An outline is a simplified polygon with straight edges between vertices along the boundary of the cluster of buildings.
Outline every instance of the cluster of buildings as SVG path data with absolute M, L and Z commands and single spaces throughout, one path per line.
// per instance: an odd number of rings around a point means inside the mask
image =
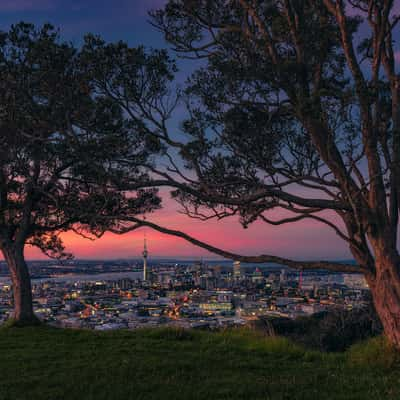
M 245 324 L 262 316 L 294 318 L 326 311 L 338 307 L 346 309 L 362 307 L 369 303 L 370 293 L 362 274 L 334 274 L 321 271 L 304 273 L 277 266 L 264 266 L 260 267 L 240 265 L 240 262 L 214 264 L 200 263 L 148 263 L 148 253 L 145 241 L 143 253 L 143 266 L 132 266 L 132 274 L 115 273 L 86 275 L 84 280 L 81 275 L 40 278 L 32 281 L 35 312 L 42 319 L 56 326 L 102 330 L 123 328 L 132 329 L 162 325 L 189 328 L 216 328 Z M 0 323 L 8 318 L 12 311 L 12 294 L 10 282 L 0 280 Z

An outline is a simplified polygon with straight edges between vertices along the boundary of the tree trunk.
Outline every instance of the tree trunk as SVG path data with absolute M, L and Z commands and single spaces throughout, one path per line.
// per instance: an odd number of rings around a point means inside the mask
M 391 344 L 400 349 L 400 276 L 399 272 L 400 264 L 398 257 L 385 257 L 376 259 L 376 275 L 373 279 L 366 277 L 371 290 L 375 307 L 383 326 L 385 335 Z
M 30 277 L 27 265 L 24 258 L 23 249 L 16 246 L 8 247 L 2 250 L 11 275 L 13 294 L 14 306 L 13 321 L 14 325 L 21 326 L 36 325 L 40 322 L 33 312 L 33 309 L 31 283 Z

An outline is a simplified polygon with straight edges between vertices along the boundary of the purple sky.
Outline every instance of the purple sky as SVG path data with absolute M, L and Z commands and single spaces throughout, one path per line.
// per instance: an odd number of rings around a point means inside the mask
M 133 45 L 141 43 L 151 46 L 157 47 L 165 45 L 160 34 L 153 29 L 147 22 L 147 11 L 164 5 L 164 0 L 57 0 L 0 0 L 0 25 L 2 29 L 6 28 L 12 23 L 22 20 L 39 24 L 49 22 L 61 28 L 63 37 L 67 39 L 79 42 L 83 34 L 90 32 L 101 34 L 106 40 L 115 40 L 124 39 Z
M 124 40 L 133 45 L 143 44 L 152 47 L 165 47 L 166 45 L 161 34 L 148 23 L 147 11 L 163 6 L 167 0 L 0 0 L 0 29 L 5 30 L 12 24 L 22 20 L 39 24 L 49 22 L 60 28 L 63 39 L 79 44 L 83 35 L 88 32 L 99 34 L 108 41 Z M 289 226 L 271 227 L 258 222 L 245 231 L 235 219 L 218 223 L 206 223 L 190 220 L 176 213 L 178 206 L 167 199 L 165 209 L 155 215 L 156 222 L 172 228 L 184 230 L 199 238 L 226 249 L 246 254 L 268 253 L 302 259 L 306 258 L 317 259 L 321 258 L 338 259 L 350 258 L 350 254 L 342 241 L 327 227 L 314 222 L 300 222 Z M 68 247 L 77 257 L 104 258 L 111 258 L 140 256 L 143 237 L 143 232 L 137 232 L 120 237 L 110 234 L 95 242 L 89 242 L 69 233 L 65 235 L 65 241 Z M 202 256 L 213 257 L 208 253 L 196 248 L 181 240 L 163 235 L 147 230 L 151 255 L 166 256 Z M 180 62 L 181 76 L 186 74 L 194 65 Z M 41 253 L 30 248 L 27 255 L 32 258 L 39 258 Z M 395 0 L 396 6 L 400 13 L 400 0 Z M 400 63 L 400 53 L 396 54 Z

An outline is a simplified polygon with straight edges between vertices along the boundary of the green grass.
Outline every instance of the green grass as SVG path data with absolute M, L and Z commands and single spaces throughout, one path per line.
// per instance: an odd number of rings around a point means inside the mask
M 0 399 L 54 400 L 81 399 L 175 399 L 247 399 L 251 400 L 262 399 L 336 399 L 400 399 L 400 369 L 396 353 L 380 338 L 355 346 L 346 353 L 327 354 L 314 351 L 308 351 L 282 338 L 266 338 L 246 330 L 237 330 L 220 333 L 211 333 L 195 331 L 153 330 L 98 332 L 79 330 L 59 330 L 46 327 L 0 329 Z

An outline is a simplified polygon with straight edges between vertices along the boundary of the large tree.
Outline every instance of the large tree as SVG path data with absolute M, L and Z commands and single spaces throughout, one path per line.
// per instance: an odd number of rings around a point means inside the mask
M 151 211 L 158 207 L 159 199 L 155 189 L 140 189 L 126 193 L 121 188 L 125 181 L 145 180 L 145 174 L 140 167 L 148 157 L 150 149 L 155 150 L 151 140 L 147 140 L 138 125 L 126 119 L 121 109 L 98 89 L 98 71 L 93 63 L 93 46 L 101 40 L 88 35 L 82 48 L 77 49 L 72 45 L 61 41 L 57 31 L 49 25 L 38 28 L 26 23 L 21 23 L 0 34 L 0 249 L 10 270 L 13 290 L 14 318 L 18 324 L 29 324 L 37 322 L 32 306 L 32 297 L 29 273 L 24 257 L 25 245 L 35 246 L 51 257 L 68 257 L 61 240 L 60 233 L 71 230 L 84 236 L 97 237 L 116 224 L 119 217 Z M 142 48 L 128 49 L 126 45 L 119 43 L 109 49 L 108 55 L 117 54 L 129 62 L 130 84 L 140 86 L 152 80 L 159 90 L 170 79 L 172 66 L 164 53 L 154 52 L 146 55 Z M 144 89 L 136 99 L 149 95 Z M 129 158 L 129 169 L 125 163 Z
M 336 271 L 362 272 L 365 276 L 387 336 L 392 343 L 400 347 L 400 259 L 398 247 L 400 196 L 400 77 L 396 70 L 394 35 L 399 18 L 394 15 L 393 0 L 170 0 L 164 9 L 153 13 L 153 24 L 161 30 L 179 56 L 200 61 L 202 66 L 189 79 L 184 96 L 190 116 L 182 125 L 185 137 L 168 132 L 168 113 L 162 108 L 153 116 L 157 129 L 151 133 L 162 145 L 162 154 L 169 163 L 168 169 L 151 167 L 153 181 L 147 184 L 174 187 L 172 193 L 189 216 L 205 220 L 238 216 L 244 227 L 255 221 L 262 221 L 268 225 L 291 224 L 303 219 L 311 219 L 327 225 L 347 244 L 357 264 L 290 260 L 272 255 L 246 256 L 231 253 L 199 241 L 182 232 L 174 231 L 137 217 L 131 218 L 132 226 L 119 227 L 121 233 L 145 225 L 182 237 L 222 256 L 256 262 L 279 262 L 295 268 L 323 268 Z M 146 113 L 146 103 L 140 111 L 129 106 L 134 99 L 126 89 L 117 101 L 128 112 Z M 287 217 L 275 221 L 269 213 L 281 209 L 288 213 Z

